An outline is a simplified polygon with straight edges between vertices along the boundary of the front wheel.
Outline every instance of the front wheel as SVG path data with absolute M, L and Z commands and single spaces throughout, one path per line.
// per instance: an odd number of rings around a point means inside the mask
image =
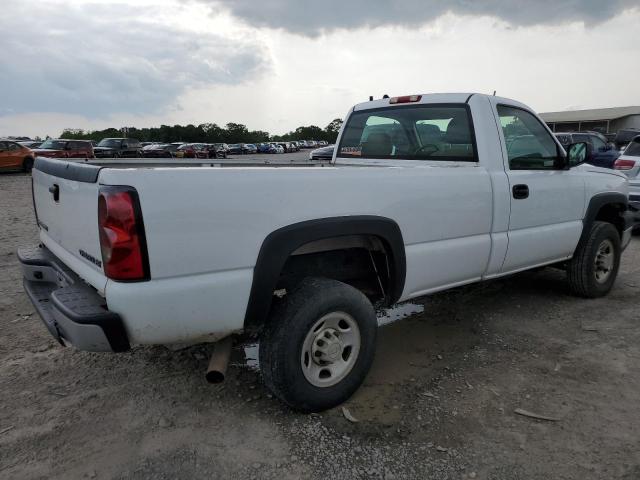
M 22 167 L 22 171 L 26 173 L 30 173 L 31 172 L 33 168 L 34 162 L 33 158 L 29 157 L 26 157 L 23 161 Z
M 357 289 L 338 281 L 319 278 L 307 278 L 282 300 L 273 311 L 260 340 L 260 361 L 263 378 L 266 385 L 278 398 L 295 410 L 306 412 L 322 411 L 340 404 L 347 400 L 360 386 L 371 366 L 374 356 L 377 327 L 375 311 L 370 301 Z
M 621 254 L 621 245 L 619 233 L 613 225 L 607 222 L 595 221 L 592 226 L 587 239 L 583 245 L 579 246 L 574 256 L 568 265 L 567 272 L 569 287 L 574 294 L 587 298 L 596 298 L 606 295 L 611 289 L 617 277 Z

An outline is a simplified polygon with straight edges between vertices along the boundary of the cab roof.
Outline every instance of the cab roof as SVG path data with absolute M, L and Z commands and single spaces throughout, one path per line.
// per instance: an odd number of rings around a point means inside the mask
M 391 103 L 391 100 L 398 97 L 385 98 L 359 103 L 353 107 L 353 111 L 365 110 L 389 107 L 400 107 L 404 105 L 413 105 L 439 103 L 464 103 L 468 102 L 470 98 L 479 96 L 484 97 L 492 97 L 497 99 L 501 102 L 511 105 L 527 107 L 519 102 L 506 98 L 489 95 L 481 93 L 463 92 L 459 93 L 443 93 L 415 94 L 415 96 L 421 96 L 420 100 L 403 103 Z

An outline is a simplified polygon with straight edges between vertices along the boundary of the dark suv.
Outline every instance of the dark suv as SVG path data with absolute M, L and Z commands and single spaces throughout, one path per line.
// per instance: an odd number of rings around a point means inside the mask
M 591 151 L 587 163 L 600 167 L 609 168 L 613 168 L 615 162 L 621 153 L 612 144 L 608 142 L 606 137 L 600 133 L 596 132 L 563 132 L 561 133 L 554 133 L 556 137 L 565 148 L 574 143 L 585 142 L 591 146 Z
M 128 138 L 105 138 L 100 141 L 94 149 L 95 156 L 98 158 L 104 158 L 125 157 L 130 158 L 143 156 L 142 149 L 143 148 L 139 140 Z

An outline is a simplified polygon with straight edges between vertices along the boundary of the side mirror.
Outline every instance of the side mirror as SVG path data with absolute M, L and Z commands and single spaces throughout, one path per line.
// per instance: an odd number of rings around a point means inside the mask
M 579 143 L 574 143 L 568 146 L 567 151 L 568 167 L 571 168 L 579 165 L 586 162 L 589 158 L 591 153 L 591 147 L 589 143 L 583 142 L 577 142 Z

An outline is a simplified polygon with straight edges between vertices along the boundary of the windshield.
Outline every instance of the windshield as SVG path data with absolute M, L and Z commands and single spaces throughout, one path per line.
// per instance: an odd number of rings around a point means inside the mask
M 355 112 L 350 116 L 344 131 L 338 151 L 340 157 L 349 157 L 383 159 L 435 160 L 453 160 L 476 161 L 472 127 L 467 108 L 463 105 L 437 105 L 433 104 L 374 109 Z
M 65 149 L 67 141 L 56 140 L 50 139 L 51 140 L 47 140 L 41 144 L 40 148 L 45 149 L 51 149 L 60 150 Z
M 100 147 L 120 147 L 122 141 L 118 139 L 104 139 L 99 142 L 97 146 Z

